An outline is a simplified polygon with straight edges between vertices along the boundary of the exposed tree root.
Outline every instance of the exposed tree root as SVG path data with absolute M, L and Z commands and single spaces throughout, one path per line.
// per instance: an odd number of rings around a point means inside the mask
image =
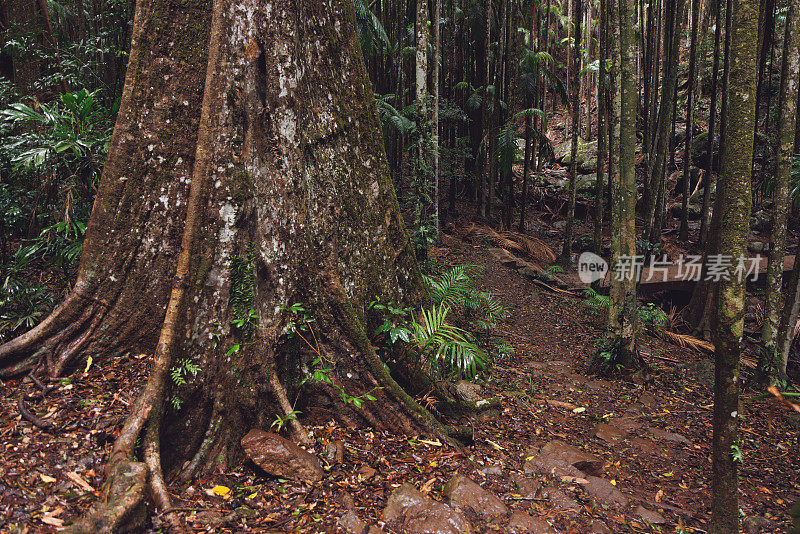
M 85 515 L 63 532 L 70 534 L 95 534 L 105 532 L 135 532 L 143 530 L 147 515 L 145 503 L 148 481 L 148 471 L 145 463 L 123 460 L 114 464 L 104 489 L 104 500 L 93 505 Z
M 218 438 L 218 431 L 222 422 L 221 410 L 222 404 L 222 388 L 218 387 L 216 393 L 211 416 L 202 441 L 197 451 L 184 470 L 178 475 L 178 480 L 182 483 L 189 483 L 197 473 L 201 465 L 204 464 L 211 450 L 217 442 Z
M 281 384 L 274 367 L 274 358 L 269 358 L 269 365 L 270 369 L 268 371 L 270 388 L 275 396 L 284 415 L 288 420 L 288 424 L 292 434 L 293 439 L 304 445 L 310 446 L 312 443 L 308 436 L 308 433 L 298 419 L 292 414 L 293 408 L 287 396 L 285 388 Z
M 20 394 L 17 404 L 21 415 L 23 418 L 32 424 L 45 431 L 51 433 L 57 433 L 57 428 L 52 423 L 43 420 L 37 417 L 30 412 L 25 405 L 24 395 Z
M 372 374 L 380 384 L 405 410 L 413 420 L 419 431 L 433 434 L 448 443 L 458 448 L 462 448 L 461 444 L 448 432 L 448 428 L 437 420 L 428 410 L 418 404 L 392 377 L 380 360 L 368 338 L 366 331 L 346 294 L 333 269 L 326 269 L 325 289 L 329 297 L 330 303 L 336 312 L 332 315 L 339 319 L 344 331 L 348 338 L 364 357 Z

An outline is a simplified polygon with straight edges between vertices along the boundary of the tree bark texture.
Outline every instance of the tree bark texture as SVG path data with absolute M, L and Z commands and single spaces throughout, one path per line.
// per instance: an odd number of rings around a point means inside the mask
M 732 259 L 735 265 L 739 258 L 746 257 L 751 205 L 751 183 L 755 106 L 758 17 L 758 0 L 733 0 L 732 15 L 729 63 L 730 73 L 726 142 L 723 146 L 722 170 L 718 187 L 720 224 L 717 239 L 717 253 Z M 717 534 L 738 532 L 739 523 L 737 462 L 733 453 L 738 443 L 739 364 L 745 312 L 745 277 L 735 276 L 731 267 L 729 280 L 722 279 L 714 286 L 715 306 L 712 327 L 716 355 L 714 395 L 712 484 L 713 488 L 711 525 L 709 531 Z
M 165 0 L 137 3 L 129 67 L 119 115 L 87 233 L 76 286 L 64 303 L 32 331 L 0 347 L 3 376 L 44 366 L 53 377 L 91 355 L 95 361 L 157 351 L 157 374 L 168 374 L 171 361 L 190 360 L 201 371 L 180 388 L 162 376 L 162 384 L 144 389 L 158 393 L 137 404 L 122 433 L 131 444 L 147 420 L 146 435 L 158 458 L 158 438 L 170 442 L 164 466 L 174 469 L 200 449 L 205 451 L 204 468 L 228 465 L 241 458 L 240 438 L 252 427 L 268 428 L 276 414 L 285 415 L 287 391 L 304 414 L 398 430 L 427 432 L 439 427 L 427 411 L 419 408 L 383 366 L 367 336 L 369 303 L 375 298 L 415 307 L 426 299 L 389 176 L 372 92 L 358 41 L 352 4 L 345 0 L 247 0 L 230 4 L 218 0 L 212 5 L 193 0 L 176 5 Z M 301 302 L 313 317 L 317 347 L 349 395 L 371 392 L 379 399 L 359 406 L 343 405 L 337 392 L 320 383 L 299 383 L 311 365 L 312 349 L 288 335 L 290 315 L 282 306 Z M 412 355 L 389 366 L 399 379 L 421 387 L 419 361 Z M 231 321 L 251 312 L 256 316 L 250 336 L 231 326 Z M 172 394 L 184 400 L 181 411 L 164 407 L 164 396 Z M 161 463 L 146 462 L 151 477 Z

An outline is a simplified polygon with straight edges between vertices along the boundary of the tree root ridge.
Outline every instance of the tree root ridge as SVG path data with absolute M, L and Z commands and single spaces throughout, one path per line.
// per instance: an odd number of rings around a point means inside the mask
M 95 534 L 101 532 L 137 532 L 143 530 L 147 515 L 145 503 L 148 484 L 148 469 L 144 463 L 127 460 L 121 460 L 114 465 L 104 489 L 105 498 L 91 507 L 84 516 L 64 531 L 70 534 Z

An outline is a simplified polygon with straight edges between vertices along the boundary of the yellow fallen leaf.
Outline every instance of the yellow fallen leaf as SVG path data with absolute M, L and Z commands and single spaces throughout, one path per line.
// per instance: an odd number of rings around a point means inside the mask
M 611 479 L 610 482 L 612 485 L 616 486 L 617 484 L 616 480 L 615 479 Z
M 257 496 L 257 492 L 254 492 L 246 497 L 246 499 L 253 499 Z
M 670 477 L 674 476 L 674 473 L 670 471 L 671 472 L 666 472 L 661 475 L 665 477 Z
M 435 461 L 436 460 L 430 462 L 430 466 L 435 468 L 436 466 L 437 468 L 438 463 L 439 462 Z
M 213 487 L 211 491 L 216 495 L 223 497 L 224 497 L 230 493 L 230 488 L 220 485 L 216 485 L 218 486 Z
M 504 447 L 495 442 L 491 440 L 488 439 L 486 440 L 494 449 L 499 450 L 506 450 Z
M 48 475 L 40 474 L 40 477 L 43 482 L 48 483 L 53 483 L 57 481 L 57 479 Z
M 433 441 L 424 439 L 420 439 L 419 442 L 422 443 L 433 446 L 438 446 L 436 447 L 442 446 L 442 443 L 438 440 Z

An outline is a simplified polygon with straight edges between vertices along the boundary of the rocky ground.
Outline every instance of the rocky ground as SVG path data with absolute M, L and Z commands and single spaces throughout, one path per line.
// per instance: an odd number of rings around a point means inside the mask
M 172 487 L 180 518 L 189 531 L 270 532 L 521 533 L 704 532 L 709 519 L 712 376 L 708 355 L 645 336 L 641 348 L 652 370 L 648 378 L 632 381 L 602 379 L 585 374 L 586 363 L 601 332 L 602 319 L 587 313 L 580 298 L 562 290 L 550 290 L 531 280 L 524 269 L 489 252 L 490 243 L 462 238 L 458 233 L 433 252 L 438 262 L 454 264 L 470 263 L 484 267 L 480 286 L 493 292 L 510 313 L 495 332 L 498 353 L 490 372 L 475 384 L 461 383 L 463 397 L 501 397 L 502 411 L 467 422 L 474 427 L 474 443 L 461 450 L 418 436 L 397 436 L 331 424 L 311 428 L 316 446 L 307 452 L 265 431 L 248 436 L 248 452 L 263 469 L 251 462 L 231 472 L 210 475 L 186 487 Z M 6 381 L 0 394 L 0 529 L 13 532 L 55 532 L 85 510 L 97 496 L 108 451 L 127 408 L 146 375 L 147 359 L 135 357 L 81 370 L 59 382 L 41 400 L 41 389 L 27 379 Z M 742 404 L 741 508 L 745 532 L 785 532 L 789 506 L 798 499 L 798 419 L 780 403 L 746 397 Z M 50 434 L 21 419 L 18 404 L 19 393 L 27 395 L 26 406 L 52 427 Z M 158 532 L 163 526 L 157 515 L 148 529 Z

